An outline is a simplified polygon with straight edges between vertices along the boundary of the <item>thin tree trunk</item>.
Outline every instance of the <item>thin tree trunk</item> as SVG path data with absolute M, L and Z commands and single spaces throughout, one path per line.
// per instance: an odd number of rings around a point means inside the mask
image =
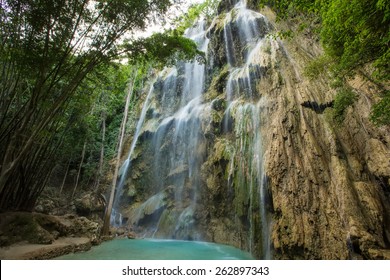
M 9 143 L 5 153 L 3 164 L 0 168 L 1 169 L 0 176 L 0 192 L 2 192 L 5 187 L 7 182 L 13 171 L 17 169 L 21 162 L 23 158 L 30 150 L 29 150 L 37 140 L 39 137 L 39 135 L 44 128 L 48 126 L 53 119 L 59 112 L 61 108 L 69 99 L 83 79 L 97 63 L 96 61 L 91 61 L 86 65 L 77 71 L 81 74 L 77 74 L 74 78 L 64 90 L 64 93 L 59 97 L 55 101 L 52 106 L 41 119 L 38 124 L 34 127 L 34 131 L 29 135 L 28 139 L 24 142 L 22 146 L 18 147 L 18 151 L 15 155 L 11 152 L 15 149 L 13 145 L 16 140 L 16 134 L 11 137 L 11 141 L 15 141 L 10 144 Z
M 71 159 L 70 157 L 67 165 L 67 167 L 62 183 L 60 189 L 59 194 L 62 194 L 63 189 L 65 184 L 69 169 L 70 167 Z
M 95 185 L 95 192 L 97 193 L 99 186 L 101 177 L 103 172 L 104 158 L 104 147 L 105 143 L 106 125 L 106 114 L 103 110 L 102 115 L 102 132 L 101 147 L 99 165 L 97 179 Z
M 121 158 L 123 141 L 125 133 L 128 113 L 129 106 L 133 91 L 133 87 L 132 84 L 129 88 L 127 95 L 126 100 L 125 110 L 121 125 L 119 143 L 114 172 L 111 189 L 109 201 L 108 205 L 105 212 L 104 221 L 102 229 L 102 235 L 105 236 L 109 235 L 110 221 L 113 203 L 115 195 L 116 185 L 118 175 L 120 159 Z M 135 69 L 134 80 L 136 77 L 136 71 Z
M 74 187 L 71 198 L 73 200 L 76 190 L 78 186 L 81 170 L 83 163 L 85 155 L 86 148 L 87 142 L 87 140 L 85 140 L 82 152 L 81 162 L 80 163 L 78 173 L 76 179 L 75 187 Z

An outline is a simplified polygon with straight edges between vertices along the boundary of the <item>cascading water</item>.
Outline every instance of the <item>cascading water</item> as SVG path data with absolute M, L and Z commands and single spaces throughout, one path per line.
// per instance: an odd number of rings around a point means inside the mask
M 193 217 L 196 206 L 197 194 L 199 186 L 198 175 L 202 161 L 199 151 L 199 145 L 202 141 L 201 126 L 199 115 L 203 108 L 202 95 L 204 91 L 205 71 L 205 65 L 197 62 L 187 63 L 182 62 L 177 67 L 164 70 L 159 76 L 159 80 L 163 81 L 157 90 L 152 87 L 145 102 L 128 157 L 123 166 L 124 170 L 118 184 L 118 194 L 126 183 L 128 170 L 130 166 L 130 161 L 139 137 L 143 133 L 142 126 L 148 110 L 149 99 L 152 92 L 156 91 L 157 98 L 161 106 L 161 111 L 151 113 L 152 118 L 158 119 L 158 124 L 152 140 L 154 149 L 152 166 L 153 173 L 150 179 L 152 184 L 149 189 L 151 196 L 143 203 L 131 211 L 128 216 L 130 223 L 142 228 L 143 236 L 172 236 L 179 239 L 200 239 L 199 235 L 193 227 L 194 223 Z M 200 22 L 197 26 L 188 30 L 185 35 L 197 43 L 199 50 L 207 53 L 208 40 L 205 35 L 205 22 Z M 159 213 L 159 209 L 166 206 L 164 202 L 168 196 L 174 196 L 174 209 L 168 212 Z M 165 226 L 164 219 L 168 215 L 174 217 L 175 222 Z M 169 233 L 159 231 L 160 226 L 169 229 Z M 121 197 L 119 194 L 117 201 L 117 206 Z M 149 125 L 145 124 L 144 130 Z M 167 148 L 167 138 L 169 143 Z M 158 83 L 154 84 L 158 87 Z
M 169 167 L 168 181 L 175 186 L 174 194 L 177 219 L 174 229 L 173 235 L 178 238 L 200 239 L 194 227 L 194 222 L 193 218 L 199 186 L 199 182 L 197 174 L 200 172 L 200 166 L 202 162 L 201 155 L 198 150 L 199 144 L 202 139 L 199 115 L 203 109 L 202 100 L 202 93 L 204 92 L 205 74 L 205 65 L 195 62 L 184 64 L 184 79 L 182 82 L 181 97 L 179 108 L 175 114 L 162 121 L 162 128 L 169 122 L 169 130 L 159 129 L 155 136 L 157 138 L 164 138 L 172 136 L 172 148 L 166 153 L 160 146 L 156 146 L 156 158 L 168 157 L 169 161 L 167 163 Z M 188 30 L 185 35 L 195 41 L 201 51 L 207 53 L 208 40 L 205 35 L 205 23 L 203 20 L 194 28 Z M 160 162 L 156 161 L 155 169 L 159 168 Z
M 150 103 L 150 99 L 152 95 L 153 91 L 153 85 L 152 85 L 146 98 L 140 115 L 133 138 L 128 155 L 124 163 L 123 163 L 119 172 L 119 180 L 116 187 L 116 195 L 114 201 L 111 215 L 110 220 L 110 224 L 116 227 L 122 227 L 122 214 L 118 209 L 119 205 L 119 201 L 122 195 L 123 189 L 128 172 L 131 165 L 131 157 L 133 153 L 140 135 L 141 129 L 143 124 L 145 120 L 147 110 Z
M 263 100 L 258 98 L 260 93 L 256 90 L 256 83 L 261 77 L 265 70 L 262 62 L 264 46 L 271 41 L 264 36 L 270 28 L 267 21 L 263 15 L 247 9 L 245 1 L 239 1 L 225 19 L 224 28 L 225 49 L 229 68 L 226 90 L 226 100 L 229 105 L 225 112 L 224 130 L 229 131 L 228 119 L 233 118 L 236 125 L 234 131 L 236 138 L 236 152 L 231 155 L 230 163 L 237 161 L 234 173 L 229 175 L 237 178 L 240 186 L 247 186 L 246 190 L 240 190 L 249 194 L 248 216 L 250 224 L 249 248 L 251 252 L 256 237 L 254 226 L 255 222 L 253 211 L 254 207 L 260 207 L 260 213 L 262 244 L 262 258 L 271 259 L 269 233 L 269 222 L 266 209 L 266 183 L 263 166 L 263 154 L 260 117 Z M 244 46 L 241 53 L 235 52 L 234 44 L 239 44 Z M 238 29 L 238 37 L 234 42 L 232 32 L 232 28 Z M 229 172 L 233 172 L 232 167 Z
M 265 17 L 246 8 L 245 1 L 236 1 L 234 8 L 226 14 L 220 26 L 221 30 L 227 75 L 223 79 L 223 65 L 215 72 L 214 62 L 219 62 L 209 49 L 210 37 L 217 24 L 216 19 L 207 30 L 205 21 L 200 21 L 186 32 L 186 36 L 194 40 L 201 51 L 205 52 L 208 61 L 205 65 L 197 62 L 178 62 L 176 66 L 162 70 L 150 91 L 144 105 L 127 161 L 122 168 L 133 172 L 123 171 L 120 181 L 124 189 L 121 204 L 131 203 L 120 212 L 126 217 L 128 227 L 143 237 L 201 240 L 229 243 L 247 250 L 265 259 L 271 258 L 270 223 L 267 207 L 268 193 L 264 168 L 264 150 L 261 133 L 263 109 L 266 103 L 257 86 L 272 62 L 279 45 L 272 39 L 265 36 L 271 29 Z M 140 152 L 133 153 L 138 140 Z M 216 81 L 225 81 L 219 88 Z

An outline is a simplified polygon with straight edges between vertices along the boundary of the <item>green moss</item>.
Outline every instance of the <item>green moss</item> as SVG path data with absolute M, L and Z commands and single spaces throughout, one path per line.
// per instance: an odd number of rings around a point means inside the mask
M 137 193 L 136 189 L 134 185 L 130 185 L 130 186 L 127 192 L 127 196 L 129 197 L 133 197 L 137 195 Z
M 336 95 L 334 102 L 333 118 L 336 122 L 336 123 L 340 124 L 344 121 L 346 109 L 354 103 L 357 98 L 356 94 L 350 89 L 346 88 L 341 88 Z
M 240 170 L 239 170 L 235 173 L 234 178 L 234 183 L 235 197 L 233 202 L 234 204 L 237 215 L 240 217 L 247 215 L 247 210 L 249 203 L 249 199 L 250 195 L 248 182 Z
M 225 23 L 226 13 L 222 13 L 220 14 L 219 14 L 215 20 L 216 29 L 219 30 L 223 30 L 225 25 Z
M 211 85 L 205 95 L 205 99 L 208 100 L 213 100 L 218 96 L 224 93 L 226 83 L 229 73 L 229 69 L 226 64 L 225 67 L 219 71 L 213 74 L 215 76 L 214 77 L 211 82 Z
M 285 84 L 284 79 L 281 73 L 279 71 L 278 73 L 278 84 L 279 86 L 283 86 Z
M 262 48 L 263 51 L 267 54 L 271 55 L 272 51 L 271 44 L 270 45 L 270 40 L 267 40 L 266 43 Z
M 235 21 L 237 19 L 238 13 L 236 9 L 232 9 L 234 10 L 231 10 L 231 13 L 232 21 Z
M 318 76 L 323 75 L 321 74 L 326 74 L 328 70 L 331 63 L 331 59 L 329 56 L 323 55 L 312 61 L 308 63 L 304 70 L 304 75 L 310 79 L 310 80 L 314 80 L 318 78 Z
M 32 214 L 28 213 L 18 213 L 10 218 L 8 223 L 2 230 L 2 236 L 6 237 L 2 239 L 0 246 L 8 246 L 15 243 L 22 241 L 27 241 L 34 244 L 50 243 L 52 237 L 49 232 L 48 232 L 42 228 Z
M 371 114 L 370 118 L 373 123 L 378 126 L 381 125 L 389 125 L 390 123 L 390 91 L 386 91 L 382 98 L 377 104 L 373 105 Z
M 217 140 L 214 147 L 215 150 L 214 153 L 213 161 L 216 162 L 220 161 L 222 159 L 227 160 L 231 160 L 231 158 L 234 152 L 234 148 L 229 142 L 227 139 L 222 138 L 222 139 Z

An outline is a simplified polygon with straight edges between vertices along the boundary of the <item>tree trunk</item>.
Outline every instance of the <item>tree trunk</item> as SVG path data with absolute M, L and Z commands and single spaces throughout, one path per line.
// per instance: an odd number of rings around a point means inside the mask
M 102 231 L 102 235 L 105 236 L 109 235 L 110 224 L 110 220 L 112 209 L 114 199 L 115 195 L 116 185 L 118 175 L 119 167 L 120 160 L 122 152 L 123 141 L 125 133 L 128 113 L 129 106 L 133 91 L 133 88 L 134 82 L 132 86 L 130 84 L 127 95 L 126 100 L 125 110 L 121 125 L 120 131 L 120 135 L 118 149 L 115 166 L 111 189 L 109 201 L 105 213 L 103 226 Z M 134 77 L 135 81 L 137 70 L 135 70 Z
M 60 189 L 59 194 L 63 194 L 62 193 L 65 183 L 68 173 L 70 167 L 71 159 L 70 157 L 67 165 L 67 167 L 62 183 Z
M 87 142 L 87 140 L 85 140 L 82 152 L 81 161 L 79 167 L 78 174 L 77 174 L 75 186 L 72 193 L 71 199 L 73 200 L 76 190 L 78 186 L 81 170 L 83 163 L 85 155 L 86 148 Z
M 100 155 L 99 165 L 96 183 L 95 184 L 95 191 L 97 194 L 99 188 L 100 180 L 101 177 L 103 172 L 104 158 L 104 147 L 105 143 L 106 125 L 106 113 L 104 112 L 102 112 L 102 139 Z

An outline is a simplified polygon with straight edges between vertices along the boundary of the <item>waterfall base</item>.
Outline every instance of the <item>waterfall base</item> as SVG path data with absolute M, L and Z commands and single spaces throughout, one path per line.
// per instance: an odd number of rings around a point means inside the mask
M 249 260 L 254 258 L 250 254 L 230 246 L 212 243 L 170 240 L 145 239 L 141 240 L 118 239 L 110 241 L 104 243 L 91 249 L 90 251 L 66 255 L 58 258 L 64 260 L 74 259 L 81 260 L 218 260 L 233 259 Z

